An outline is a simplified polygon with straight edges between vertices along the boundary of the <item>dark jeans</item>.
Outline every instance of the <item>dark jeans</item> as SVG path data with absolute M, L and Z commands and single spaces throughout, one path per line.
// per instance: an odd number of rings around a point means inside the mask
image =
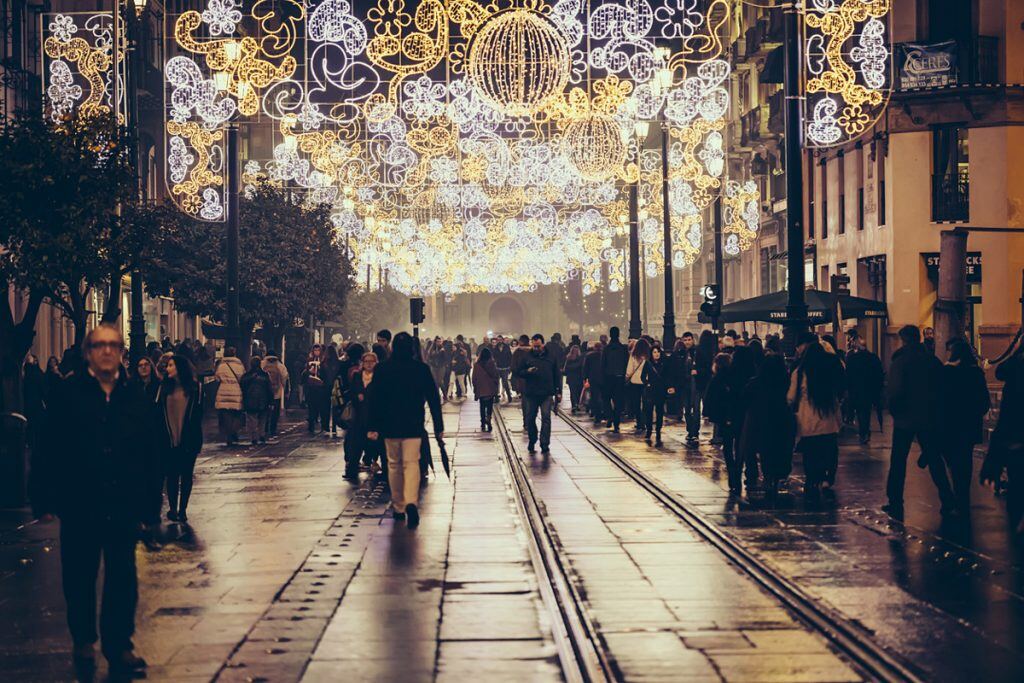
M 278 425 L 281 409 L 281 403 L 280 399 L 275 399 L 271 405 L 268 420 L 268 428 L 267 432 L 269 436 L 273 436 L 277 434 Z
M 974 443 L 966 443 L 961 440 L 952 439 L 943 444 L 943 458 L 948 465 L 951 478 L 952 488 L 957 507 L 963 514 L 969 514 L 970 508 L 970 490 L 972 482 L 974 450 Z
M 327 431 L 330 422 L 329 395 L 325 386 L 319 386 L 307 385 L 305 389 L 305 398 L 308 412 L 307 417 L 308 427 L 310 431 L 314 430 L 319 419 L 321 430 Z
M 812 488 L 827 481 L 830 485 L 835 483 L 838 460 L 838 433 L 802 437 L 799 443 L 799 449 L 803 456 L 806 486 Z
M 569 388 L 571 408 L 575 410 L 580 407 L 580 401 L 583 390 L 582 380 L 578 383 L 574 381 L 568 383 Z
M 542 451 L 548 450 L 550 444 L 551 426 L 551 416 L 553 401 L 552 396 L 523 396 L 524 415 L 530 445 L 537 444 L 538 434 L 536 422 L 538 411 L 540 412 L 541 424 L 539 440 Z
M 604 417 L 605 413 L 604 409 L 605 405 L 602 385 L 596 385 L 591 383 L 589 391 L 590 391 L 589 406 L 590 413 L 595 420 L 600 420 Z
M 699 393 L 692 387 L 685 391 L 682 404 L 683 414 L 687 431 L 687 438 L 695 439 L 699 436 L 701 409 L 701 401 Z
M 171 450 L 167 465 L 168 469 L 166 486 L 169 508 L 169 512 L 185 513 L 187 508 L 193 486 L 194 472 L 195 465 L 198 454 L 191 454 L 179 447 Z
M 643 385 L 627 382 L 625 388 L 627 396 L 629 414 L 635 421 L 637 427 L 642 426 L 642 403 Z
M 921 448 L 922 457 L 926 459 L 929 472 L 938 492 L 942 508 L 951 508 L 956 504 L 948 478 L 944 460 L 941 454 L 941 449 L 935 445 L 935 438 L 931 433 L 900 427 L 894 427 L 892 441 L 891 460 L 887 483 L 887 495 L 889 503 L 898 507 L 902 507 L 906 474 L 907 460 L 913 442 L 916 438 Z
M 646 432 L 646 437 L 650 437 L 653 429 L 660 441 L 665 411 L 665 400 L 661 398 L 656 397 L 645 391 L 643 395 L 642 423 Z
M 624 403 L 625 380 L 623 376 L 606 376 L 603 386 L 604 388 L 604 396 L 606 409 L 605 413 L 609 420 L 616 428 L 620 426 Z
M 721 447 L 726 466 L 730 491 L 740 491 L 742 486 L 742 465 L 738 451 L 737 436 L 729 423 L 715 423 L 722 442 Z
M 859 400 L 855 401 L 851 401 L 853 410 L 855 414 L 857 423 L 859 436 L 862 441 L 866 441 L 869 439 L 872 408 L 873 404 L 870 400 Z
M 498 397 L 500 400 L 500 396 L 503 390 L 507 401 L 511 402 L 512 398 L 510 380 L 511 368 L 498 368 L 499 376 L 499 388 Z
M 496 397 L 479 397 L 481 424 L 484 425 L 490 426 L 492 421 L 493 407 Z
M 99 632 L 102 637 L 102 651 L 110 659 L 131 648 L 137 600 L 137 580 L 135 558 L 137 530 L 131 525 L 100 521 L 92 522 L 62 522 L 60 531 L 63 592 L 67 607 L 67 620 L 74 646 L 84 646 L 97 642 L 97 598 L 96 587 L 101 557 L 103 561 L 102 611 L 99 622 Z

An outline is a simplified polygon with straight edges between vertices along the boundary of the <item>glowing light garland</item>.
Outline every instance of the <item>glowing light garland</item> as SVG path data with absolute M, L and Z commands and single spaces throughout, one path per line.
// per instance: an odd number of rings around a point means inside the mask
M 74 13 L 44 14 L 41 21 L 44 29 L 43 52 L 43 76 L 50 116 L 56 121 L 76 110 L 85 115 L 109 114 L 116 109 L 119 121 L 124 122 L 126 101 L 124 96 L 125 62 L 125 43 L 122 38 L 118 47 L 118 103 L 113 103 L 114 54 L 112 13 Z

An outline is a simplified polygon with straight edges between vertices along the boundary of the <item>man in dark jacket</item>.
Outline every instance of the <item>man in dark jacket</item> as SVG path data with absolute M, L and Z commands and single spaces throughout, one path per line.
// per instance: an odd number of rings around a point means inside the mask
M 682 416 L 685 422 L 687 431 L 686 446 L 692 448 L 697 446 L 700 425 L 701 405 L 701 397 L 696 387 L 696 340 L 691 332 L 685 331 L 680 339 L 670 359 L 673 369 L 672 375 L 676 384 L 675 388 L 679 397 Z
M 583 372 L 583 378 L 589 385 L 590 395 L 589 410 L 596 424 L 603 420 L 604 412 L 603 383 L 604 379 L 602 367 L 602 347 L 600 342 L 595 342 L 591 346 L 584 359 Z
M 373 440 L 383 439 L 386 449 L 393 512 L 396 519 L 407 519 L 409 528 L 415 528 L 419 522 L 418 499 L 421 473 L 420 466 L 420 452 L 424 431 L 425 412 L 424 403 L 429 407 L 435 436 L 439 444 L 443 444 L 444 427 L 438 388 L 427 365 L 415 357 L 415 345 L 412 336 L 402 331 L 393 338 L 391 358 L 377 366 L 369 391 L 368 437 Z
M 516 347 L 512 352 L 512 363 L 511 367 L 512 383 L 512 389 L 522 398 L 523 381 L 516 374 L 522 363 L 530 352 L 530 338 L 524 334 L 518 338 Z
M 118 327 L 105 322 L 90 332 L 85 341 L 87 368 L 67 379 L 49 403 L 44 458 L 33 473 L 36 511 L 45 521 L 55 514 L 60 520 L 60 546 L 63 587 L 76 667 L 82 675 L 94 670 L 97 635 L 97 578 L 101 557 L 104 565 L 102 616 L 99 635 L 103 652 L 115 677 L 125 677 L 146 667 L 146 662 L 134 654 L 132 641 L 137 600 L 135 549 L 140 524 L 159 515 L 160 500 L 151 484 L 158 475 L 158 435 L 162 428 L 156 420 L 156 413 L 139 383 L 130 383 L 121 365 L 124 341 Z
M 535 334 L 531 340 L 530 351 L 522 361 L 516 371 L 516 376 L 522 380 L 524 413 L 529 442 L 528 449 L 531 454 L 535 452 L 538 436 L 536 421 L 538 410 L 541 415 L 541 427 L 539 437 L 542 454 L 548 455 L 550 451 L 552 397 L 559 402 L 561 398 L 562 377 L 558 367 L 545 347 L 543 335 Z
M 549 356 L 554 363 L 560 368 L 564 367 L 565 359 L 567 353 L 567 349 L 561 339 L 561 334 L 555 331 L 545 346 Z
M 859 336 L 851 335 L 849 349 L 846 360 L 849 402 L 857 420 L 860 442 L 866 445 L 869 441 L 872 408 L 878 404 L 884 381 L 884 373 L 881 361 L 878 356 L 867 349 Z
M 918 326 L 908 325 L 900 329 L 899 335 L 902 345 L 893 355 L 889 373 L 888 403 L 894 422 L 890 466 L 887 484 L 888 504 L 882 508 L 896 517 L 902 515 L 907 458 L 912 444 L 916 438 L 921 449 L 918 465 L 927 468 L 938 491 L 944 515 L 955 513 L 955 502 L 940 447 L 936 442 L 937 422 L 939 411 L 941 362 L 925 349 Z
M 614 325 L 609 331 L 610 339 L 602 353 L 602 372 L 604 379 L 603 384 L 608 422 L 608 426 L 613 428 L 615 432 L 619 432 L 624 401 L 624 392 L 625 374 L 629 359 L 629 350 L 620 340 L 620 329 Z
M 493 349 L 494 360 L 499 373 L 500 383 L 500 389 L 504 390 L 507 402 L 511 403 L 512 399 L 511 393 L 510 378 L 512 363 L 512 352 L 508 345 L 505 341 L 504 337 L 499 335 L 496 340 L 496 343 Z

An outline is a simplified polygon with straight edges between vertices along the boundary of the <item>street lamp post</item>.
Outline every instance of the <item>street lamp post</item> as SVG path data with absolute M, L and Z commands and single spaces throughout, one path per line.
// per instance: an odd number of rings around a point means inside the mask
M 240 179 L 238 133 L 238 124 L 230 123 L 227 132 L 227 158 L 228 182 L 227 205 L 227 244 L 226 321 L 225 344 L 236 348 L 243 359 L 247 359 L 248 355 L 247 350 L 240 349 L 239 292 L 239 276 L 238 272 L 239 252 L 239 193 L 238 188 Z
M 629 189 L 629 252 L 630 298 L 630 315 L 628 327 L 628 338 L 633 339 L 639 338 L 642 332 L 641 313 L 639 246 L 638 223 L 638 180 L 631 182 Z
M 671 222 L 669 196 L 670 192 L 669 177 L 669 125 L 663 120 L 661 125 L 662 137 L 662 176 L 663 234 L 664 286 L 663 343 L 665 350 L 671 350 L 675 343 L 676 336 L 674 306 L 674 288 L 672 266 L 672 245 Z
M 126 11 L 126 22 L 129 42 L 128 47 L 130 59 L 127 78 L 129 116 L 131 140 L 137 180 L 139 197 L 143 201 L 147 200 L 147 185 L 143 169 L 145 161 L 140 142 L 139 129 L 138 80 L 142 72 L 141 31 L 142 26 L 141 17 L 146 8 L 146 0 L 133 0 L 134 12 Z M 129 355 L 133 366 L 145 354 L 146 338 L 146 330 L 144 312 L 144 290 L 141 270 L 135 267 L 131 273 L 130 286 Z
M 795 353 L 796 337 L 808 327 L 803 250 L 803 190 L 802 167 L 800 80 L 801 74 L 799 20 L 798 8 L 795 2 L 784 8 L 785 57 L 784 87 L 786 100 L 785 117 L 785 162 L 787 194 L 787 282 L 788 286 L 787 319 L 784 328 L 784 344 L 788 355 Z

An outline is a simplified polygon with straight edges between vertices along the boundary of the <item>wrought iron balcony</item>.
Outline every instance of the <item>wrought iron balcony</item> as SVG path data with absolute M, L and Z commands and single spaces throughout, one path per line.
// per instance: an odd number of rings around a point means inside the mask
M 969 174 L 965 171 L 946 174 L 932 174 L 932 220 L 936 222 L 957 222 L 969 220 Z

